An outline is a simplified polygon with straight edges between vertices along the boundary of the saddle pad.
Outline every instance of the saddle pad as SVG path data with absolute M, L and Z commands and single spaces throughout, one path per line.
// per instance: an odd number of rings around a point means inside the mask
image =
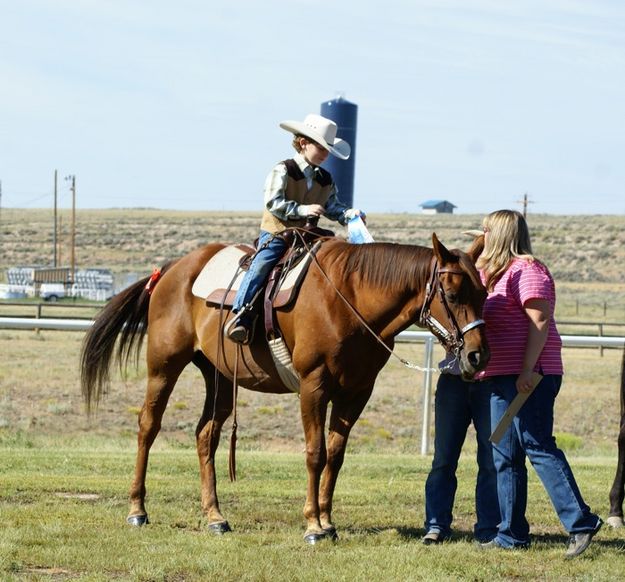
M 242 257 L 249 254 L 254 249 L 241 245 L 231 245 L 217 252 L 204 267 L 193 284 L 192 289 L 193 295 L 203 299 L 212 304 L 217 305 L 231 306 L 237 291 L 245 274 L 243 270 L 239 269 L 239 263 Z M 280 287 L 274 302 L 274 307 L 282 307 L 286 305 L 293 299 L 297 287 L 302 280 L 312 257 L 319 245 L 317 243 L 294 268 L 288 272 Z M 233 283 L 232 280 L 237 270 L 239 271 Z M 226 296 L 227 290 L 232 281 L 232 285 Z
M 216 289 L 221 288 L 224 290 L 228 287 L 238 267 L 241 257 L 249 253 L 239 246 L 234 245 L 226 247 L 215 254 L 204 267 L 194 282 L 192 288 L 192 295 L 205 299 Z M 232 289 L 237 290 L 245 273 L 241 270 L 233 284 Z

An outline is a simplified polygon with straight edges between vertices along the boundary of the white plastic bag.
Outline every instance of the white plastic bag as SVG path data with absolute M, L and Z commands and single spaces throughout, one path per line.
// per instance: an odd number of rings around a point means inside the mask
M 360 216 L 356 216 L 347 222 L 348 233 L 348 242 L 355 244 L 371 243 L 375 241 L 369 232 Z

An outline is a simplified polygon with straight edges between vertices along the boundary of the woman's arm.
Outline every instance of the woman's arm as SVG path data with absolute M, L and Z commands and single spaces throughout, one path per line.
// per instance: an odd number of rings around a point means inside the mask
M 516 382 L 517 391 L 526 393 L 532 391 L 532 373 L 546 342 L 549 329 L 549 324 L 551 317 L 551 308 L 548 300 L 544 299 L 530 299 L 524 305 L 524 309 L 529 321 L 528 335 L 523 363 L 523 368 Z

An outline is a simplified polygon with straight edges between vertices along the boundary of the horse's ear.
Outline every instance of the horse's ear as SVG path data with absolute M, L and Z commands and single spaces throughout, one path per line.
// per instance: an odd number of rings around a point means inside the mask
M 467 253 L 474 263 L 475 263 L 483 251 L 484 247 L 484 235 L 482 234 L 475 238 L 473 242 L 467 252 Z
M 439 240 L 436 233 L 432 232 L 432 241 L 434 253 L 440 265 L 445 264 L 452 262 L 457 261 L 457 257 L 450 252 Z

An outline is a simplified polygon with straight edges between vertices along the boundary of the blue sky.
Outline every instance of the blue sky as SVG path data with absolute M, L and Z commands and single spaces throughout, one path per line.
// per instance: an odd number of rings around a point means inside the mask
M 291 155 L 289 134 L 277 126 L 284 119 L 301 119 L 340 92 L 359 107 L 355 165 L 355 205 L 370 212 L 420 212 L 419 203 L 435 197 L 452 201 L 460 213 L 484 213 L 503 207 L 520 208 L 519 200 L 528 192 L 531 212 L 564 214 L 625 213 L 625 3 L 620 0 L 389 0 L 382 2 L 363 0 L 242 0 L 237 2 L 106 0 L 3 0 L 0 10 L 0 174 L 3 207 L 53 207 L 53 170 L 59 169 L 60 206 L 72 203 L 65 175 L 76 174 L 78 208 L 151 207 L 185 210 L 261 210 L 264 178 L 274 163 Z

